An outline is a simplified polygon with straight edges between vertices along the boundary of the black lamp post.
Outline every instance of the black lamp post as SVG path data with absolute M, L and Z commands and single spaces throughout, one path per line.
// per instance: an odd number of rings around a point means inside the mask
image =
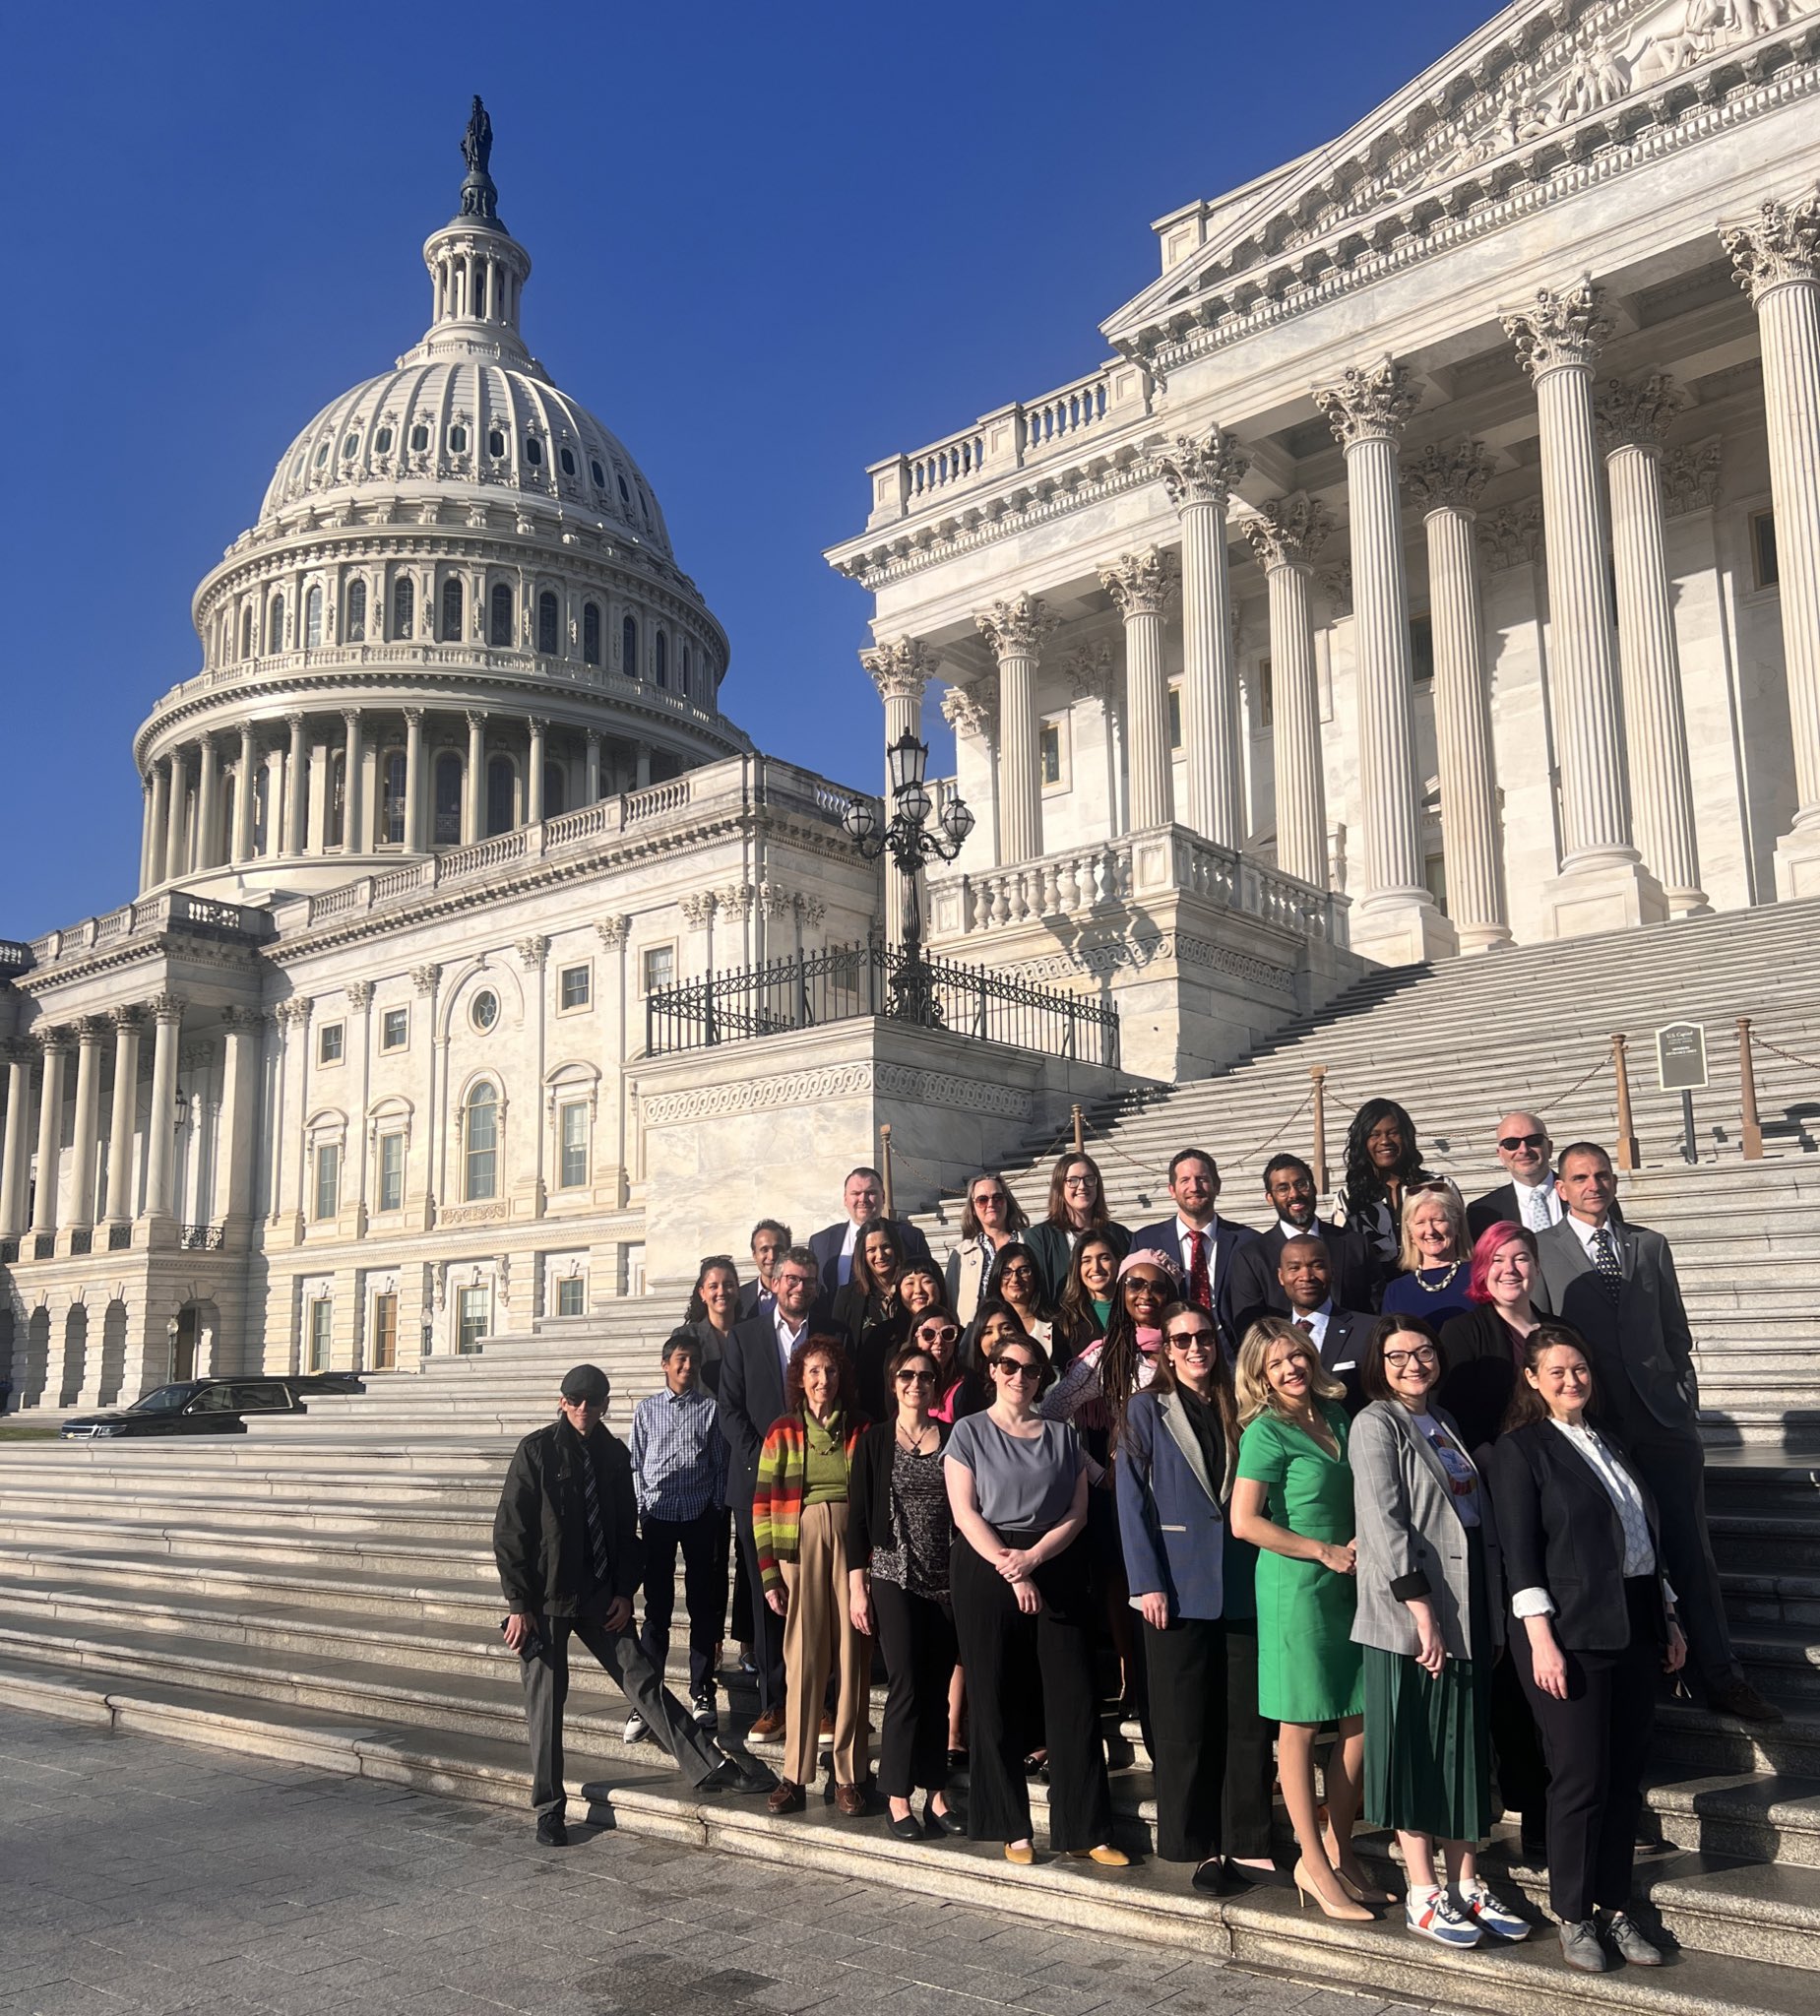
M 928 748 L 908 728 L 886 751 L 893 814 L 882 828 L 869 802 L 854 799 L 844 814 L 843 824 L 866 860 L 888 853 L 905 878 L 904 909 L 904 955 L 899 971 L 892 976 L 893 1014 L 898 1018 L 935 1027 L 941 1020 L 922 948 L 922 921 L 917 874 L 929 858 L 952 861 L 976 821 L 970 808 L 956 795 L 943 806 L 937 833 L 925 825 L 932 802 L 924 782 Z

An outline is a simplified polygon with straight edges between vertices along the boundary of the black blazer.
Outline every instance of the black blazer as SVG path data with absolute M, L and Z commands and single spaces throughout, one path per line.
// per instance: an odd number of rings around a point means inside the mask
M 748 1511 L 754 1498 L 760 1450 L 768 1427 L 784 1413 L 784 1375 L 773 1315 L 766 1313 L 737 1323 L 722 1355 L 717 1405 L 719 1421 L 727 1449 L 727 1504 Z
M 1624 1588 L 1622 1523 L 1608 1493 L 1592 1468 L 1560 1431 L 1544 1419 L 1502 1435 L 1489 1450 L 1485 1475 L 1492 1497 L 1509 1597 L 1531 1587 L 1545 1587 L 1555 1603 L 1554 1631 L 1563 1648 L 1589 1652 L 1616 1652 L 1628 1646 L 1631 1631 Z M 1620 1447 L 1601 1430 L 1601 1439 L 1637 1483 L 1658 1556 L 1657 1584 L 1661 1588 L 1661 1543 L 1656 1503 L 1648 1486 Z M 1657 1611 L 1659 1641 L 1667 1644 L 1666 1604 Z
M 883 1313 L 850 1282 L 835 1293 L 831 1314 L 831 1325 L 847 1339 L 854 1370 L 856 1401 L 859 1411 L 875 1423 L 895 1416 L 895 1396 L 890 1392 L 885 1369 L 892 1354 L 909 1337 L 910 1317 L 899 1302 L 888 1315 Z
M 1663 1426 L 1693 1429 L 1698 1403 L 1692 1335 L 1667 1240 L 1652 1228 L 1613 1223 L 1621 1278 L 1615 1299 L 1586 1252 L 1572 1225 L 1565 1221 L 1538 1235 L 1539 1277 L 1532 1293 L 1535 1308 L 1553 1314 L 1577 1331 L 1587 1346 L 1601 1406 L 1610 1413 L 1640 1404 Z
M 513 1457 L 496 1511 L 493 1532 L 495 1559 L 505 1600 L 513 1613 L 574 1615 L 594 1580 L 587 1559 L 588 1525 L 582 1465 L 593 1459 L 596 1472 L 596 1500 L 604 1528 L 610 1588 L 592 1592 L 602 1608 L 618 1598 L 632 1599 L 643 1580 L 644 1558 L 638 1529 L 635 1488 L 628 1450 L 600 1424 L 584 1440 L 562 1418 L 523 1438 Z
M 821 1270 L 821 1286 L 825 1295 L 832 1296 L 839 1287 L 839 1261 L 845 1241 L 848 1221 L 843 1220 L 815 1233 L 810 1240 L 810 1248 Z M 898 1234 L 904 1266 L 931 1264 L 932 1258 L 925 1236 L 917 1227 L 906 1221 L 894 1218 L 886 1221 Z
M 874 1422 L 860 1434 L 850 1459 L 848 1484 L 847 1561 L 851 1567 L 867 1567 L 874 1547 L 890 1544 L 892 1537 L 891 1486 L 896 1429 L 895 1406 L 892 1418 Z M 934 1422 L 944 1450 L 951 1431 L 947 1423 Z
M 1248 1228 L 1217 1216 L 1212 1227 L 1216 1241 L 1211 1264 L 1214 1278 L 1215 1320 L 1229 1355 L 1235 1353 L 1239 1339 L 1235 1329 L 1233 1292 L 1234 1263 L 1237 1253 L 1255 1243 L 1258 1235 Z M 1161 1251 L 1180 1268 L 1181 1242 L 1175 1218 L 1139 1228 L 1132 1233 L 1129 1251 L 1147 1248 Z M 1181 1287 L 1186 1298 L 1187 1277 L 1184 1272 Z
M 738 1315 L 742 1320 L 761 1312 L 759 1306 L 759 1297 L 767 1292 L 761 1278 L 755 1274 L 740 1288 L 737 1304 Z M 763 1313 L 768 1313 L 776 1301 L 773 1296 Z
M 1515 1334 L 1488 1303 L 1450 1317 L 1440 1329 L 1442 1371 L 1434 1400 L 1455 1418 L 1469 1452 L 1475 1452 L 1497 1439 L 1517 1377 L 1517 1361 L 1512 1350 Z
M 1358 1415 L 1368 1403 L 1360 1384 L 1359 1356 L 1363 1350 L 1367 1333 L 1375 1318 L 1370 1314 L 1334 1305 L 1330 1307 L 1327 1325 L 1322 1341 L 1321 1356 L 1324 1368 L 1341 1381 L 1346 1390 L 1343 1405 L 1349 1418 Z
M 1230 1267 L 1232 1307 L 1235 1313 L 1236 1342 L 1262 1314 L 1289 1314 L 1289 1304 L 1278 1279 L 1281 1254 L 1287 1237 L 1279 1222 L 1234 1252 Z M 1313 1228 L 1327 1247 L 1330 1275 L 1330 1294 L 1338 1307 L 1367 1312 L 1375 1311 L 1381 1292 L 1380 1270 L 1361 1239 L 1343 1228 L 1317 1219 Z

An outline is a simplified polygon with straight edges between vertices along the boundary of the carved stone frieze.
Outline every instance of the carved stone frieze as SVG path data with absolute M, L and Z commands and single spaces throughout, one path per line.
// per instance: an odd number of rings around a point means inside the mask
M 1412 502 L 1425 513 L 1441 509 L 1474 512 L 1493 472 L 1492 459 L 1481 442 L 1467 440 L 1443 446 L 1433 444 L 1401 465 L 1403 479 Z
M 1500 317 L 1523 367 L 1533 379 L 1557 369 L 1592 367 L 1614 327 L 1602 310 L 1606 291 L 1585 275 L 1564 289 L 1538 288 L 1532 306 Z
M 1265 570 L 1287 565 L 1306 565 L 1316 557 L 1334 530 L 1333 516 L 1319 500 L 1297 491 L 1287 498 L 1266 500 L 1255 515 L 1244 520 L 1241 529 L 1256 559 Z

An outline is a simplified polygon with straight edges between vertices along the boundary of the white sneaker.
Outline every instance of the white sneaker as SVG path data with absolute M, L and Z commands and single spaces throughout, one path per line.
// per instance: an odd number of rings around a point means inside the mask
M 1406 1905 L 1406 1917 L 1409 1929 L 1450 1948 L 1464 1949 L 1475 1946 L 1483 1936 L 1480 1925 L 1457 1908 L 1445 1888 L 1411 1886 Z
M 698 1727 L 710 1731 L 718 1730 L 718 1713 L 712 1697 L 702 1696 L 695 1699 L 691 1706 L 692 1719 Z
M 648 1726 L 642 1716 L 635 1712 L 628 1716 L 622 1732 L 622 1739 L 627 1745 L 636 1744 L 644 1740 L 649 1733 Z
M 1481 1879 L 1457 1886 L 1460 1903 L 1475 1921 L 1487 1931 L 1506 1941 L 1516 1942 L 1528 1938 L 1532 1929 L 1530 1922 L 1519 1916 L 1497 1897 Z

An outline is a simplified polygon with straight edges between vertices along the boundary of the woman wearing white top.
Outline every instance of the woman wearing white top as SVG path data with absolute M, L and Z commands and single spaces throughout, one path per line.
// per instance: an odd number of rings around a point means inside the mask
M 1658 1965 L 1663 1956 L 1628 1915 L 1641 1784 L 1655 1719 L 1660 1672 L 1679 1670 L 1687 1650 L 1661 1565 L 1656 1508 L 1651 1492 L 1614 1442 L 1588 1422 L 1594 1380 L 1581 1339 L 1568 1326 L 1544 1322 L 1531 1333 L 1504 1430 L 1488 1456 L 1487 1475 L 1514 1614 L 1524 1627 L 1512 1634 L 1512 1653 L 1538 1725 L 1550 1774 L 1546 1807 L 1550 1896 L 1567 1964 L 1583 1971 L 1601 1972 L 1611 1963 L 1600 1933 L 1631 1965 Z

